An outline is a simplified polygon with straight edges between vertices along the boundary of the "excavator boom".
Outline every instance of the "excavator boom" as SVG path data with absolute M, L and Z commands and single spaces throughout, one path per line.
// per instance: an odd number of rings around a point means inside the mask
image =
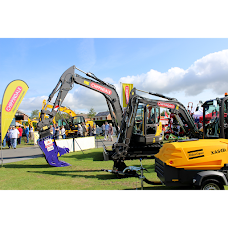
M 121 126 L 122 116 L 122 106 L 121 108 L 119 97 L 114 86 L 108 83 L 104 82 L 91 73 L 86 73 L 87 76 L 92 78 L 96 80 L 96 81 L 81 76 L 75 73 L 75 69 L 79 69 L 73 66 L 66 70 L 60 78 L 56 86 L 50 95 L 49 94 L 48 103 L 49 103 L 58 91 L 57 97 L 54 103 L 53 107 L 51 111 L 43 109 L 41 110 L 40 121 L 38 124 L 38 130 L 40 134 L 40 138 L 46 137 L 46 136 L 50 135 L 50 124 L 57 112 L 57 110 L 61 105 L 67 94 L 72 88 L 74 83 L 78 84 L 93 90 L 102 94 L 105 98 L 108 105 L 109 110 L 112 117 L 112 121 L 118 132 L 118 125 Z M 49 115 L 49 119 L 45 119 L 45 115 Z
M 51 135 L 50 131 L 50 127 L 56 114 L 58 110 L 61 106 L 67 94 L 73 87 L 74 83 L 75 83 L 93 90 L 100 93 L 105 97 L 112 119 L 113 124 L 118 133 L 118 126 L 121 125 L 122 117 L 122 106 L 121 108 L 119 97 L 114 86 L 99 79 L 93 74 L 84 72 L 74 66 L 72 66 L 63 73 L 59 80 L 59 81 L 49 96 L 46 104 L 43 103 L 42 109 L 40 113 L 39 121 L 37 125 L 37 130 L 39 131 L 40 139 L 38 140 L 38 144 L 43 152 L 48 163 L 53 166 L 62 166 L 69 165 L 65 163 L 58 160 L 58 156 L 65 153 L 70 152 L 65 149 L 60 148 L 56 145 L 55 138 Z M 57 92 L 57 96 L 52 107 L 51 111 L 45 109 L 50 104 L 48 104 Z M 83 77 L 75 73 L 76 69 L 81 71 L 83 73 L 85 73 L 88 78 Z M 90 78 L 95 79 L 91 80 Z M 48 118 L 45 117 L 48 116 Z

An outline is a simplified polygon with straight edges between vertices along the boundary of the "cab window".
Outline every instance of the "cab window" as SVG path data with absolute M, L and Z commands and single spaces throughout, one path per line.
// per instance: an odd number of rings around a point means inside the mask
M 141 105 L 139 105 L 137 111 L 137 113 L 135 119 L 135 123 L 133 132 L 134 134 L 138 134 L 143 135 L 143 121 L 144 111 L 144 107 Z

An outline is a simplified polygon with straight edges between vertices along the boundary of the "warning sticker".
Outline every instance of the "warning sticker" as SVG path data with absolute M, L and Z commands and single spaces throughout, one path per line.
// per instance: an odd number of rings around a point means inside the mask
M 44 141 L 45 147 L 47 150 L 47 151 L 51 151 L 55 149 L 54 148 L 53 144 L 52 139 L 48 139 Z

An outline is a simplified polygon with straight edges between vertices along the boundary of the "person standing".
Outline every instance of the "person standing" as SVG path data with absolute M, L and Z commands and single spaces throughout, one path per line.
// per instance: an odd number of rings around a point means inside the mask
M 113 141 L 112 134 L 113 136 L 113 130 L 112 123 L 109 124 L 108 137 L 108 141 L 110 138 L 110 141 Z
M 96 128 L 94 123 L 92 130 L 92 135 L 95 136 L 96 136 Z
M 53 132 L 53 136 L 55 136 L 55 124 L 53 122 L 53 127 L 52 128 Z
M 30 139 L 33 140 L 34 136 L 33 138 L 34 134 L 34 130 L 33 126 L 30 126 L 30 130 L 29 131 L 30 135 Z
M 89 136 L 92 136 L 92 128 L 90 124 L 89 123 L 88 130 Z
M 106 135 L 105 134 L 105 125 L 104 122 L 101 128 L 102 128 L 102 136 Z
M 19 134 L 18 140 L 17 143 L 20 144 L 21 144 L 21 141 L 23 129 L 19 126 L 18 128 Z
M 61 135 L 64 140 L 66 138 L 65 129 L 63 125 L 61 127 Z
M 11 146 L 10 132 L 9 129 L 6 134 L 6 141 L 8 145 L 9 150 Z
M 29 142 L 29 128 L 30 127 L 26 126 L 25 131 L 25 133 L 27 141 L 26 143 L 28 144 Z
M 105 123 L 105 137 L 104 139 L 106 142 L 107 138 L 109 129 L 109 125 L 107 121 Z
M 86 129 L 85 123 L 83 121 L 82 125 L 82 129 L 83 137 L 87 136 L 86 135 L 87 130 Z
M 12 144 L 13 148 L 16 149 L 17 143 L 17 139 L 20 133 L 19 132 L 15 127 L 14 125 L 11 132 Z
M 83 135 L 83 130 L 81 125 L 79 124 L 78 123 L 78 128 L 77 135 L 78 137 L 82 137 Z
M 59 139 L 59 135 L 60 131 L 58 125 L 59 124 L 56 124 L 55 131 L 55 138 L 58 139 Z
M 10 145 L 11 149 L 13 147 L 12 136 L 12 127 L 11 128 L 10 126 L 8 135 L 9 137 Z

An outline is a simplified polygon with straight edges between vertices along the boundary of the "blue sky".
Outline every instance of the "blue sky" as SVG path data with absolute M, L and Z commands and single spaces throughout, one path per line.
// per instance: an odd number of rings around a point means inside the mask
M 1 80 L 0 89 L 0 98 L 1 100 L 5 88 L 10 81 L 17 79 L 23 80 L 28 84 L 29 89 L 19 109 L 23 110 L 29 114 L 32 110 L 41 108 L 42 104 L 42 99 L 47 98 L 57 83 L 61 75 L 65 70 L 74 65 L 86 72 L 93 72 L 98 78 L 110 82 L 118 87 L 120 81 L 125 81 L 127 76 L 131 78 L 136 76 L 141 77 L 152 70 L 163 74 L 176 67 L 186 71 L 189 68 L 198 60 L 211 54 L 220 52 L 228 49 L 228 39 L 212 38 L 93 38 L 7 38 L 0 38 L 0 76 Z M 105 101 L 101 95 L 94 92 L 80 86 L 75 85 L 66 100 L 64 104 L 79 112 L 87 112 L 92 106 L 97 111 L 103 111 L 107 109 Z M 178 78 L 172 79 L 172 85 L 166 87 L 162 90 L 156 87 L 157 82 L 153 85 L 153 76 L 150 75 L 151 80 L 149 80 L 151 84 L 146 86 L 147 91 L 160 92 L 169 96 L 174 96 L 186 105 L 188 101 L 209 99 L 217 95 L 221 95 L 228 91 L 228 86 L 226 91 L 221 90 L 210 92 L 210 87 L 207 87 L 208 92 L 201 88 L 201 94 L 194 96 L 183 94 L 184 87 L 174 91 L 171 88 L 178 84 Z M 88 104 L 79 104 L 79 99 L 82 94 L 88 94 L 83 102 Z M 132 82 L 140 89 L 145 89 L 144 85 Z M 166 75 L 166 78 L 161 78 L 160 82 L 165 81 L 171 76 Z M 95 95 L 97 102 L 92 101 Z M 205 86 L 207 80 L 205 75 Z

